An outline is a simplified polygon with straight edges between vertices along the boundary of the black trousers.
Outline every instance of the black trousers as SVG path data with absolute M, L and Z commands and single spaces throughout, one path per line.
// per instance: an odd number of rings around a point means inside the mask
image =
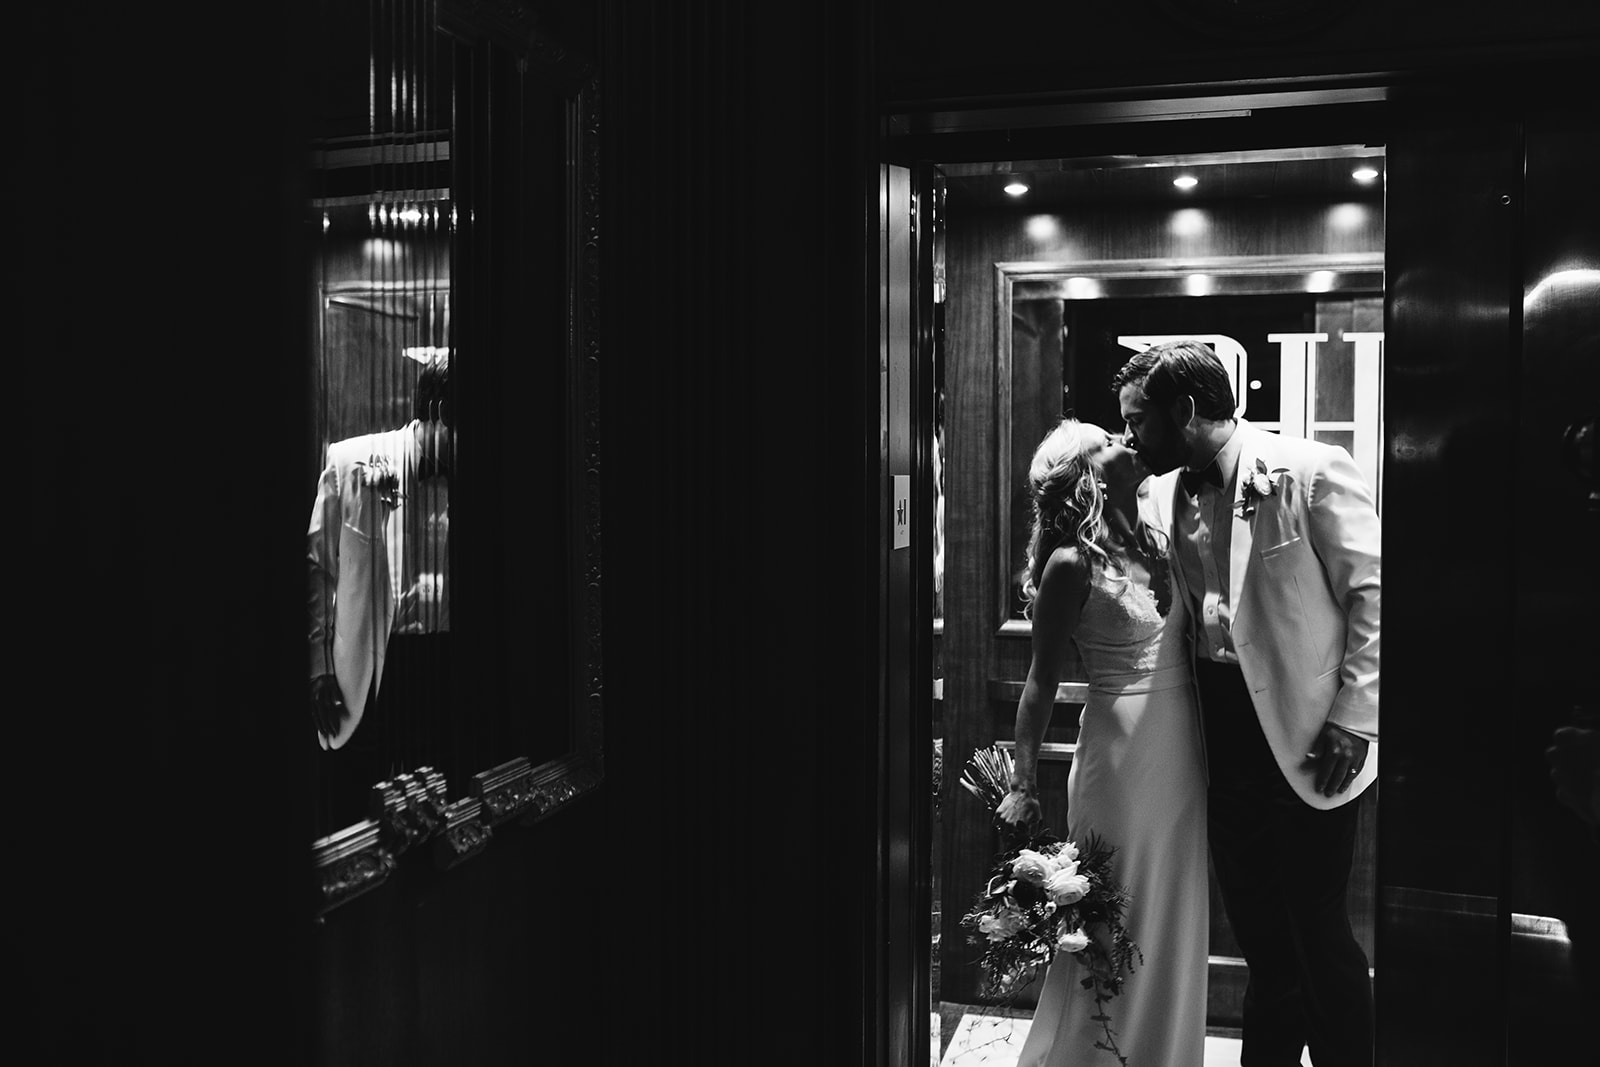
M 1373 1052 L 1373 1006 L 1367 959 L 1350 927 L 1346 903 L 1357 823 L 1357 801 L 1326 811 L 1308 806 L 1287 783 L 1269 748 L 1239 667 L 1200 660 L 1196 666 L 1210 773 L 1208 827 L 1212 855 L 1225 910 L 1250 971 L 1243 1006 L 1242 1067 L 1295 1067 L 1308 1044 L 1316 1067 L 1371 1067 Z

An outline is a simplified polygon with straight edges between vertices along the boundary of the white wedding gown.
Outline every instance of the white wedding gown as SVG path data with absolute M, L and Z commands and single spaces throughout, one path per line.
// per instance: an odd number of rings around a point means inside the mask
M 1089 690 L 1068 782 L 1068 838 L 1078 842 L 1090 829 L 1116 847 L 1113 874 L 1130 889 L 1132 901 L 1124 915 L 1128 931 L 1145 956 L 1108 1007 L 1116 1042 L 1131 1067 L 1201 1067 L 1204 1061 L 1209 917 L 1205 787 L 1199 724 L 1189 664 L 1186 609 L 1176 594 L 1165 618 L 1141 573 L 1125 578 L 1097 567 L 1074 638 L 1088 673 Z M 1077 959 L 1061 953 L 1047 974 L 1017 1067 L 1115 1066 L 1114 1057 L 1093 1047 L 1103 1036 L 1091 992 L 1079 985 L 1086 972 Z

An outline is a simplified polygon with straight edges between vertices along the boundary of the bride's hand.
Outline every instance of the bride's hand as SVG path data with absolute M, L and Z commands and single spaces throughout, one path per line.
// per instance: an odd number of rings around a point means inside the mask
M 1042 818 L 1042 809 L 1036 797 L 1030 792 L 1013 789 L 1000 803 L 996 811 L 996 817 L 1003 823 L 1026 826 L 1034 824 Z

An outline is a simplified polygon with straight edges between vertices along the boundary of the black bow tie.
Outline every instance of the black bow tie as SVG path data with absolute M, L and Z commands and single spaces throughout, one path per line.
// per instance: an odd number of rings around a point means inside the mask
M 1179 469 L 1179 479 L 1185 493 L 1192 497 L 1197 496 L 1202 484 L 1209 484 L 1220 490 L 1222 486 L 1222 478 L 1219 465 L 1214 460 L 1201 470 Z

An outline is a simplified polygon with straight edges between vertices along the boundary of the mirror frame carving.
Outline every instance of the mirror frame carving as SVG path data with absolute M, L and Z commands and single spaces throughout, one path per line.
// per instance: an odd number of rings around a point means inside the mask
M 313 842 L 313 911 L 317 917 L 383 884 L 409 855 L 421 856 L 441 871 L 460 865 L 490 845 L 497 829 L 507 824 L 530 825 L 556 814 L 599 788 L 605 778 L 603 732 L 600 330 L 601 203 L 599 74 L 595 63 L 541 32 L 533 11 L 514 0 L 436 0 L 436 30 L 469 42 L 486 42 L 512 50 L 530 70 L 566 96 L 566 164 L 569 176 L 561 208 L 567 213 L 567 360 L 570 370 L 566 401 L 571 465 L 568 471 L 569 627 L 575 638 L 570 670 L 573 695 L 568 708 L 569 746 L 565 753 L 536 765 L 523 755 L 472 775 L 466 796 L 447 802 L 443 778 L 426 766 L 374 786 L 374 802 L 383 812 Z
M 1031 639 L 1031 621 L 1010 616 L 1009 590 L 1015 563 L 1008 558 L 1012 535 L 1011 515 L 1005 491 L 1012 466 L 1012 311 L 1014 291 L 1019 284 L 1034 282 L 1059 283 L 1071 278 L 1087 278 L 1095 281 L 1138 280 L 1172 284 L 1172 292 L 1150 296 L 1186 296 L 1181 283 L 1190 274 L 1203 273 L 1219 279 L 1254 279 L 1251 294 L 1304 293 L 1303 277 L 1314 270 L 1361 276 L 1375 273 L 1382 279 L 1384 252 L 1200 257 L 1188 259 L 1143 259 L 1083 261 L 1024 261 L 995 263 L 994 319 L 996 452 L 994 522 L 996 637 Z M 1359 283 L 1335 288 L 1333 292 L 1371 293 L 1373 286 Z

